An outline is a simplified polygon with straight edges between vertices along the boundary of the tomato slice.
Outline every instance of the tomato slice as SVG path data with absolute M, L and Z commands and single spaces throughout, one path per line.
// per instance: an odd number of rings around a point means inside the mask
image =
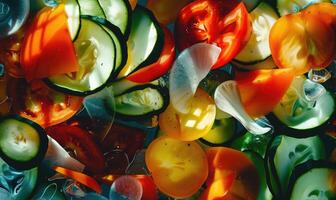
M 210 131 L 215 120 L 216 112 L 216 107 L 212 98 L 203 90 L 199 88 L 194 96 L 191 100 L 191 109 L 186 113 L 181 113 L 176 110 L 171 103 L 164 112 L 160 114 L 159 119 L 159 125 L 163 132 L 172 137 L 184 141 L 190 141 L 198 139 L 206 135 Z
M 165 136 L 161 136 L 153 141 L 149 146 L 146 152 L 145 157 L 146 164 L 153 177 L 155 183 L 159 190 L 168 195 L 175 198 L 186 198 L 191 196 L 198 191 L 205 181 L 208 174 L 208 166 L 205 153 L 201 147 L 195 142 L 185 142 Z
M 307 72 L 312 68 L 325 68 L 330 64 L 335 57 L 336 53 L 336 35 L 332 27 L 328 25 L 317 17 L 313 15 L 305 15 L 301 13 L 297 14 L 290 14 L 282 17 L 275 23 L 270 32 L 270 47 L 275 64 L 281 68 L 292 68 L 296 70 L 296 74 L 300 75 Z
M 170 31 L 165 26 L 161 26 L 162 29 L 164 33 L 164 44 L 163 49 L 158 60 L 154 63 L 138 70 L 127 77 L 128 80 L 139 83 L 146 83 L 154 80 L 160 77 L 168 72 L 168 71 L 171 67 L 174 61 L 175 55 L 175 43 L 173 39 L 173 37 Z
M 94 141 L 90 134 L 86 131 L 76 126 L 61 124 L 62 125 L 57 125 L 46 129 L 48 135 L 54 139 L 64 148 L 72 155 L 86 166 L 86 170 L 96 173 L 103 173 L 105 168 L 105 159 L 101 151 L 98 146 Z
M 64 4 L 62 4 L 54 9 L 50 8 L 42 9 L 37 15 L 26 33 L 22 46 L 20 58 L 20 62 L 24 72 L 25 78 L 29 81 L 35 79 L 48 77 L 54 75 L 58 75 L 70 72 L 78 71 L 79 65 L 77 61 L 75 49 L 70 36 L 68 28 L 67 17 Z
M 243 153 L 239 151 L 232 149 L 224 147 L 212 147 L 207 150 L 207 155 L 209 166 L 209 175 L 207 180 L 207 184 L 208 188 L 209 188 L 214 187 L 219 184 L 225 186 L 227 191 L 224 195 L 227 199 L 256 199 L 258 194 L 259 182 L 259 177 L 258 172 L 256 168 L 250 159 Z M 216 198 L 224 194 L 220 194 L 213 190 L 213 194 Z M 222 188 L 223 192 L 226 190 Z M 210 191 L 208 189 L 204 192 Z M 211 185 L 215 183 L 216 185 Z
M 316 3 L 308 7 L 304 10 L 302 11 L 303 15 L 311 15 L 319 19 L 329 25 L 331 25 L 336 31 L 336 5 L 335 5 L 331 3 L 327 3 L 323 2 L 324 3 Z
M 152 11 L 159 22 L 164 24 L 168 24 L 175 21 L 177 17 L 180 10 L 186 5 L 192 1 L 193 0 L 148 0 L 146 6 Z
M 218 0 L 198 0 L 189 4 L 181 10 L 177 20 L 175 29 L 177 45 L 180 50 L 184 49 L 196 43 L 202 42 L 213 43 L 217 44 L 222 50 L 216 64 L 212 67 L 213 69 L 218 68 L 226 64 L 235 57 L 248 41 L 251 33 L 251 27 L 248 12 L 243 3 L 238 3 L 238 1 L 226 0 L 216 1 Z
M 38 80 L 34 81 L 29 84 L 23 79 L 18 79 L 12 78 L 8 80 L 7 88 L 7 92 L 9 97 L 12 101 L 12 111 L 16 113 L 37 123 L 43 127 L 51 126 L 65 121 L 72 117 L 81 107 L 83 98 L 81 97 L 67 95 L 50 89 L 43 82 Z
M 291 83 L 294 78 L 294 71 L 291 69 L 274 69 L 270 70 L 258 70 L 247 72 L 236 72 L 236 78 L 238 89 L 240 94 L 241 100 L 246 112 L 252 117 L 258 117 L 263 116 L 271 112 L 280 101 L 283 96 L 289 87 Z

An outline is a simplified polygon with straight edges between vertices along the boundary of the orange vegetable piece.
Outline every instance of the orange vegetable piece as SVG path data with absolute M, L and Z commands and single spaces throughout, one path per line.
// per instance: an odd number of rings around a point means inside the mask
M 58 166 L 53 167 L 53 169 L 57 172 L 74 180 L 90 188 L 98 193 L 102 193 L 102 189 L 95 179 L 87 175 L 80 172 L 75 171 L 65 168 Z
M 55 8 L 46 8 L 39 12 L 33 21 L 26 34 L 22 45 L 20 61 L 25 74 L 25 78 L 29 81 L 35 79 L 47 77 L 77 71 L 79 67 L 74 46 L 70 37 L 67 20 L 67 16 L 65 12 L 65 6 L 62 4 Z
M 258 172 L 256 168 L 250 159 L 242 152 L 230 148 L 224 147 L 212 147 L 207 149 L 207 154 L 209 170 L 208 178 L 206 182 L 207 184 L 207 189 L 202 193 L 201 197 L 208 200 L 215 199 L 256 199 L 258 194 L 259 188 L 259 177 Z M 225 187 L 220 189 L 225 193 L 221 193 L 217 190 L 221 187 Z
M 263 116 L 272 111 L 279 102 L 289 87 L 294 77 L 294 70 L 290 69 L 273 69 L 269 70 L 258 70 L 247 72 L 236 72 L 236 80 L 242 103 L 247 113 L 252 117 L 258 117 Z

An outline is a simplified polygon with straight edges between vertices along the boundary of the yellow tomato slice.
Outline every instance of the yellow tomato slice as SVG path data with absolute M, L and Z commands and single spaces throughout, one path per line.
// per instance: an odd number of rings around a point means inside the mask
M 165 136 L 161 136 L 152 142 L 147 149 L 145 156 L 146 165 L 151 173 L 154 181 L 159 190 L 168 195 L 175 198 L 185 198 L 191 196 L 198 191 L 205 181 L 208 174 L 208 165 L 205 153 L 199 145 L 195 142 L 186 142 Z
M 216 111 L 216 107 L 212 98 L 202 89 L 197 89 L 195 96 L 191 100 L 191 108 L 188 113 L 181 113 L 175 110 L 171 103 L 166 110 L 159 116 L 159 125 L 163 132 L 172 137 L 184 141 L 190 141 L 198 139 L 206 135 L 210 131 L 215 119 Z

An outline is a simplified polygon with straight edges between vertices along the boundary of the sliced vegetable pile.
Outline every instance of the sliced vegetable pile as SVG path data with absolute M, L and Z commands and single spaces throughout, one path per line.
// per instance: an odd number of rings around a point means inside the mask
M 318 199 L 336 199 L 336 5 L 328 0 L 271 1 L 267 0 L 150 0 L 146 1 L 126 0 L 65 0 L 48 2 L 30 1 L 31 7 L 30 16 L 18 32 L 0 40 L 0 199 L 46 199 L 55 200 L 72 199 L 133 200 L 190 199 L 209 200 L 228 199 L 261 200 L 282 199 L 295 200 Z M 0 3 L 0 11 L 5 4 Z

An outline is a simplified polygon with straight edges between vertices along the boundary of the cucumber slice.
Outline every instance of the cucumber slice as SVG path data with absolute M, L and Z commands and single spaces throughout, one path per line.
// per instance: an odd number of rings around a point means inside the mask
M 221 146 L 234 138 L 236 128 L 235 119 L 231 117 L 232 118 L 226 118 L 217 120 L 217 118 L 215 121 L 210 131 L 205 136 L 200 139 L 200 142 L 204 143 L 209 146 Z
M 106 17 L 106 19 L 119 28 L 127 39 L 130 31 L 131 21 L 131 16 L 132 10 L 128 0 L 98 0 L 98 1 L 101 6 Z
M 298 12 L 312 4 L 322 2 L 329 2 L 330 4 L 330 0 L 298 0 L 292 1 L 294 0 L 277 0 L 277 7 L 278 13 L 282 16 L 292 13 L 294 13 Z
M 78 0 L 78 1 L 80 5 L 80 9 L 81 15 L 87 15 L 99 17 L 103 18 L 107 20 L 111 23 L 119 28 L 125 37 L 126 38 L 128 38 L 129 33 L 131 24 L 131 17 L 130 17 L 132 13 L 131 7 L 128 1 L 129 0 Z
M 270 176 L 273 176 L 273 179 L 277 179 L 277 182 L 270 182 L 271 188 L 276 196 L 282 199 L 288 194 L 288 186 L 291 174 L 293 169 L 300 164 L 305 162 L 309 160 L 316 160 L 325 159 L 326 157 L 325 147 L 323 142 L 319 136 L 315 136 L 306 138 L 296 138 L 283 135 L 280 135 L 275 137 L 271 144 L 270 148 L 268 149 L 269 153 L 267 157 L 266 168 L 271 172 Z
M 273 8 L 266 3 L 262 2 L 249 14 L 252 22 L 252 33 L 250 38 L 248 42 L 241 52 L 234 59 L 244 64 L 252 63 L 264 60 L 269 57 L 271 53 L 269 45 L 269 34 L 273 24 L 277 21 L 278 17 L 277 13 L 273 9 Z
M 269 56 L 264 60 L 248 63 L 241 62 L 237 60 L 232 60 L 232 64 L 236 67 L 240 69 L 247 70 L 252 71 L 250 70 L 268 69 L 273 69 L 277 68 L 277 67 L 274 62 L 272 56 Z
M 332 200 L 336 199 L 336 189 L 335 185 L 336 181 L 336 164 L 328 163 L 324 161 L 312 161 L 304 164 L 296 168 L 293 174 L 296 175 L 292 177 L 291 182 L 289 186 L 290 190 L 290 196 L 287 197 L 287 199 L 294 200 L 305 199 L 310 200 L 308 199 L 325 200 Z
M 81 21 L 82 26 L 78 37 L 75 42 L 77 56 L 79 60 L 80 68 L 77 72 L 60 75 L 49 77 L 46 81 L 47 84 L 54 89 L 62 92 L 74 95 L 83 96 L 95 93 L 103 89 L 108 81 L 112 78 L 115 60 L 115 48 L 113 40 L 103 27 L 91 20 L 82 18 Z
M 326 127 L 335 114 L 335 100 L 331 93 L 327 92 L 323 94 L 317 99 L 313 105 L 309 105 L 302 100 L 302 96 L 301 91 L 306 83 L 306 77 L 298 77 L 294 79 L 292 84 L 280 102 L 275 108 L 268 118 L 275 127 L 277 129 L 289 135 L 297 136 L 301 135 L 302 137 L 309 136 L 324 132 Z
M 78 3 L 77 0 L 66 0 L 65 3 L 65 9 L 68 19 L 68 27 L 70 34 L 71 39 L 74 41 L 78 35 L 80 28 L 80 8 Z
M 48 145 L 48 139 L 44 129 L 37 124 L 25 118 L 23 118 L 17 115 L 8 115 L 0 119 L 0 155 L 4 161 L 14 168 L 20 170 L 24 170 L 33 168 L 40 164 L 46 152 Z
M 138 5 L 133 12 L 132 19 L 131 31 L 128 39 L 127 44 L 129 54 L 128 58 L 127 63 L 121 71 L 118 76 L 120 78 L 125 77 L 140 68 L 146 66 L 155 62 L 159 57 L 161 53 L 163 46 L 164 38 L 164 34 L 159 24 L 156 19 L 151 12 L 147 9 Z
M 120 29 L 111 23 L 107 20 L 103 18 L 90 16 L 86 16 L 82 15 L 81 17 L 87 19 L 89 19 L 101 25 L 108 34 L 110 35 L 114 42 L 115 46 L 116 54 L 115 65 L 114 69 L 113 74 L 117 75 L 122 68 L 126 63 L 128 55 L 127 54 L 127 46 L 125 38 L 120 31 Z
M 94 16 L 98 17 L 105 18 L 105 15 L 101 6 L 98 1 L 99 0 L 77 0 L 79 4 L 80 8 L 80 14 L 83 15 L 87 15 Z
M 122 117 L 145 117 L 154 115 L 163 112 L 168 105 L 169 98 L 168 97 L 168 92 L 167 88 L 155 85 L 142 85 L 131 88 L 122 94 L 115 97 L 115 110 L 118 115 Z

